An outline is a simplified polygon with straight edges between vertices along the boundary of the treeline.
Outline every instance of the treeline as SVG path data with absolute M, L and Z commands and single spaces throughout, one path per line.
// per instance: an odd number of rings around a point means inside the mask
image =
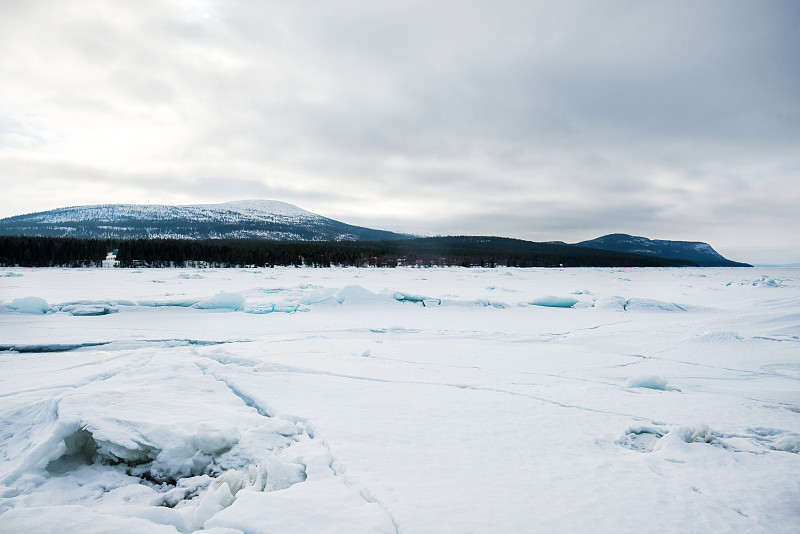
M 539 243 L 507 238 L 463 236 L 459 237 L 440 237 L 382 241 L 292 242 L 253 240 L 181 240 L 175 239 L 85 240 L 62 238 L 24 237 L 0 237 L 0 264 L 7 266 L 99 266 L 111 249 L 118 249 L 116 258 L 120 267 L 236 267 L 297 266 L 328 267 L 332 266 L 379 267 L 413 266 L 520 267 L 628 267 L 695 266 L 691 261 L 668 259 L 552 243 Z
M 210 266 L 214 267 L 279 266 L 301 266 L 328 267 L 332 265 L 355 266 L 364 265 L 358 250 L 335 242 L 294 242 L 243 240 L 214 240 L 136 239 L 122 242 L 119 248 L 116 259 L 121 267 L 153 267 Z
M 0 266 L 36 267 L 93 267 L 100 266 L 106 257 L 108 252 L 117 247 L 118 241 L 90 239 L 60 238 L 25 236 L 0 236 Z
M 556 243 L 541 243 L 509 238 L 472 236 L 447 236 L 364 243 L 354 243 L 350 246 L 361 248 L 370 259 L 370 265 L 389 265 L 393 260 L 401 265 L 487 267 L 505 266 L 512 267 L 634 267 L 693 266 L 693 262 L 682 260 L 671 260 Z

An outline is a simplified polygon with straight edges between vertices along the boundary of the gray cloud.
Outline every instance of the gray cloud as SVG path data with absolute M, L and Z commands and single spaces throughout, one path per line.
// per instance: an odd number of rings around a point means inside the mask
M 291 202 L 324 215 L 363 225 L 406 225 L 443 233 L 499 234 L 534 239 L 581 240 L 614 230 L 663 238 L 708 240 L 720 250 L 742 251 L 738 259 L 758 261 L 759 251 L 785 249 L 785 261 L 800 261 L 797 236 L 800 168 L 800 66 L 800 6 L 792 0 L 774 1 L 636 3 L 624 2 L 407 2 L 389 5 L 365 1 L 289 4 L 277 2 L 91 2 L 17 2 L 0 8 L 0 174 L 5 193 L 1 216 L 77 203 L 124 202 L 208 202 L 260 196 Z

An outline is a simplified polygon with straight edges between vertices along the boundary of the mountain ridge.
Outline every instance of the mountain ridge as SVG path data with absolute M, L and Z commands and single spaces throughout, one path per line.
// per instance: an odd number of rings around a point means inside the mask
M 159 204 L 106 204 L 69 207 L 0 219 L 0 235 L 15 235 L 111 239 L 171 238 L 176 239 L 257 239 L 313 241 L 374 240 L 398 239 L 409 237 L 404 234 L 355 226 L 321 216 L 288 203 L 271 200 L 245 200 L 214 204 L 163 205 Z
M 110 204 L 75 206 L 9 217 L 0 220 L 0 235 L 14 236 L 71 237 L 82 239 L 161 239 L 307 241 L 315 242 L 332 241 L 387 241 L 419 238 L 420 236 L 356 226 L 322 216 L 285 202 L 259 199 L 207 204 L 166 205 L 158 204 Z M 658 240 L 618 233 L 572 244 L 557 242 L 549 243 L 672 260 L 686 260 L 699 266 L 751 266 L 724 258 L 705 242 Z
M 708 244 L 703 242 L 689 241 L 655 240 L 639 236 L 619 233 L 605 235 L 591 240 L 579 242 L 574 245 L 578 246 L 592 248 L 671 259 L 680 259 L 693 261 L 702 267 L 718 267 L 722 266 L 737 267 L 751 267 L 750 264 L 733 261 L 723 257 Z

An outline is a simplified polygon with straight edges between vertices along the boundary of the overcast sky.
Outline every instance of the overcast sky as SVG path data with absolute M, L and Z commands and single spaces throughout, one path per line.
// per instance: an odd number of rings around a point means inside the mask
M 471 1 L 402 1 L 275 2 L 191 0 L 81 1 L 0 1 L 0 217 L 66 206 L 105 203 L 208 203 L 257 198 L 281 200 L 344 222 L 374 227 L 401 226 L 443 234 L 492 234 L 536 240 L 580 241 L 616 231 L 660 239 L 704 240 L 731 259 L 760 263 L 800 261 L 800 1 Z

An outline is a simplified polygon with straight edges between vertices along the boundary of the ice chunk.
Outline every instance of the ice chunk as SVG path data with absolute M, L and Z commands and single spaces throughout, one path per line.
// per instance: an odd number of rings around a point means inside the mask
M 654 451 L 674 449 L 677 446 L 681 446 L 685 443 L 691 444 L 694 443 L 703 443 L 720 444 L 719 439 L 709 428 L 707 424 L 701 423 L 694 426 L 680 427 L 673 428 L 661 439 L 658 442 L 653 449 Z
M 617 296 L 612 296 L 608 297 L 601 297 L 596 300 L 593 306 L 598 309 L 621 311 L 624 311 L 626 306 L 626 301 L 623 297 Z
M 277 304 L 273 306 L 273 311 L 281 313 L 294 313 L 298 311 L 301 311 L 299 305 L 295 304 Z
M 421 303 L 424 307 L 427 305 L 441 305 L 441 299 L 435 299 L 428 297 L 420 295 L 406 293 L 400 292 L 394 292 L 392 297 L 396 300 L 400 302 L 406 302 Z
M 622 438 L 616 441 L 619 445 L 640 452 L 652 452 L 659 439 L 665 435 L 665 432 L 658 428 L 646 426 L 631 427 Z
M 364 304 L 376 302 L 381 297 L 359 285 L 351 285 L 343 288 L 334 296 L 340 303 L 353 304 Z
M 275 304 L 260 304 L 258 305 L 249 305 L 243 310 L 245 313 L 256 314 L 266 314 L 271 313 L 275 311 Z
M 119 311 L 108 305 L 98 304 L 94 305 L 78 304 L 59 307 L 61 312 L 69 313 L 74 316 L 94 316 L 105 315 Z
M 152 300 L 141 300 L 136 303 L 138 306 L 147 307 L 190 307 L 198 304 L 198 299 L 194 298 L 185 298 L 181 299 L 176 299 L 160 301 Z
M 777 438 L 771 447 L 776 450 L 794 453 L 800 453 L 800 435 L 785 434 Z
M 194 304 L 196 308 L 205 309 L 228 309 L 240 311 L 244 308 L 245 303 L 245 299 L 240 293 L 231 293 L 221 292 L 211 298 Z
M 111 463 L 124 463 L 132 465 L 137 465 L 151 461 L 157 458 L 161 451 L 157 448 L 149 444 L 139 442 L 134 439 L 126 440 L 113 441 L 109 439 L 100 439 L 89 433 L 90 438 L 95 442 L 94 446 L 99 457 Z
M 766 275 L 762 275 L 760 278 L 753 280 L 741 280 L 738 282 L 728 282 L 725 286 L 731 286 L 735 285 L 744 286 L 769 287 L 782 287 L 782 280 L 777 280 Z
M 200 451 L 206 454 L 212 455 L 216 455 L 231 449 L 240 440 L 240 434 L 237 428 L 231 425 L 219 428 L 205 423 L 198 424 L 197 432 L 193 438 L 193 445 Z
M 305 481 L 307 477 L 305 467 L 300 464 L 286 462 L 274 457 L 269 457 L 255 468 L 266 474 L 264 491 L 276 491 L 288 488 L 297 483 Z M 253 469 L 251 466 L 251 473 Z
M 219 512 L 232 504 L 235 500 L 234 493 L 239 490 L 239 484 L 240 480 L 234 480 L 234 477 L 230 477 L 224 478 L 227 473 L 211 483 L 206 491 L 201 497 L 193 515 L 193 521 L 195 528 L 201 529 L 206 521 Z M 235 483 L 236 489 L 231 488 L 230 483 Z
M 715 439 L 715 435 L 711 431 L 708 426 L 708 425 L 701 423 L 692 428 L 691 427 L 691 432 L 685 440 L 689 443 L 694 443 L 699 442 L 710 443 Z
M 18 273 L 10 272 L 6 272 L 8 273 L 4 273 L 0 274 L 0 277 L 22 277 L 23 275 Z
M 626 380 L 625 388 L 644 388 L 658 390 L 677 390 L 677 388 L 670 387 L 667 380 L 657 375 L 643 375 L 639 376 L 631 377 Z
M 340 301 L 334 297 L 337 292 L 337 290 L 330 288 L 323 288 L 321 289 L 313 289 L 305 294 L 300 300 L 301 304 L 309 305 L 322 303 L 327 301 L 334 300 L 340 303 Z
M 470 304 L 479 307 L 490 307 L 502 309 L 506 308 L 507 306 L 505 303 L 497 301 L 491 301 L 488 299 L 477 299 Z
M 51 310 L 51 306 L 43 299 L 38 297 L 32 297 L 15 298 L 7 307 L 20 313 L 37 314 L 44 314 Z
M 572 297 L 559 297 L 548 295 L 549 296 L 542 297 L 529 302 L 531 305 L 547 307 L 566 308 L 571 308 L 580 301 Z
M 302 465 L 284 462 L 274 457 L 268 457 L 266 460 L 248 468 L 247 471 L 231 470 L 227 471 L 212 481 L 200 498 L 192 518 L 195 528 L 201 528 L 214 515 L 233 504 L 241 494 L 248 492 L 279 491 L 290 487 L 295 484 L 306 480 L 305 472 Z

